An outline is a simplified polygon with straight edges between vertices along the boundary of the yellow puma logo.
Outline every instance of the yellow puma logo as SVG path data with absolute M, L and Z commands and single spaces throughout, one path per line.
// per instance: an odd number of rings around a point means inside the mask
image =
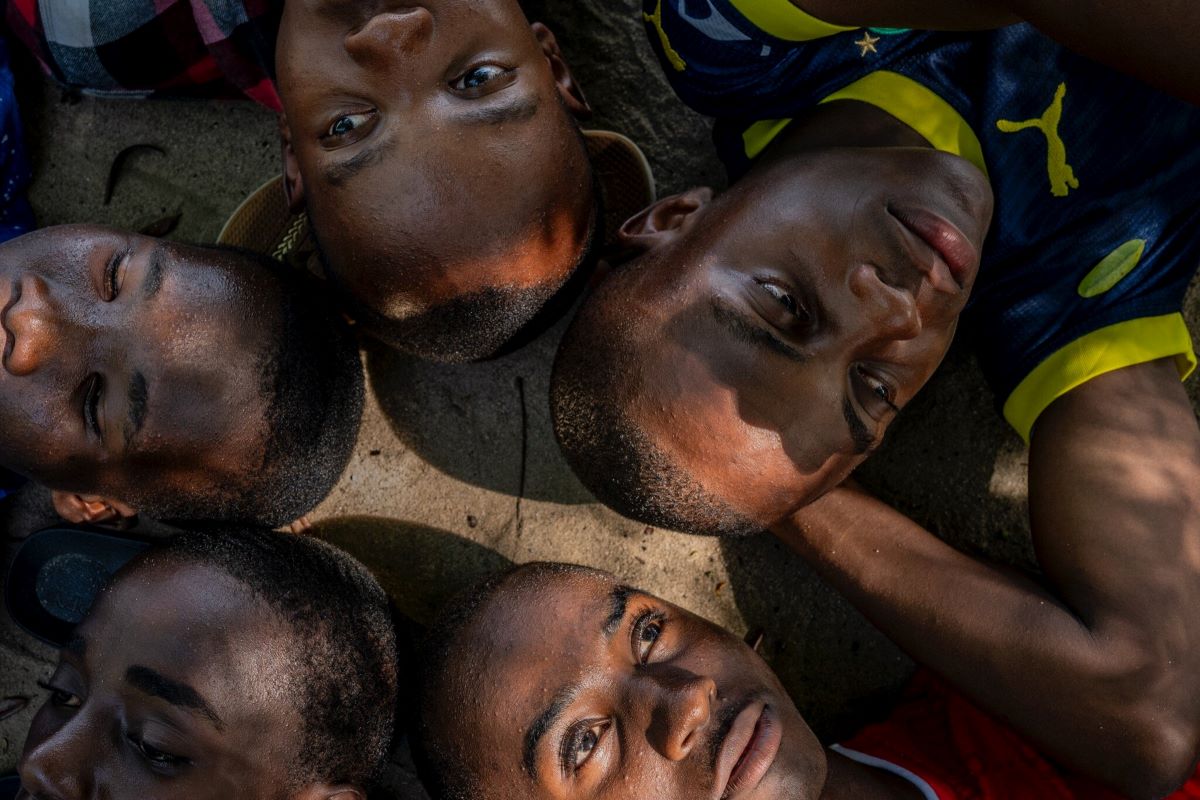
M 1066 146 L 1059 134 L 1059 127 L 1063 114 L 1063 103 L 1067 88 L 1065 83 L 1061 83 L 1058 87 L 1052 104 L 1040 118 L 1017 122 L 1002 119 L 996 123 L 999 130 L 1006 133 L 1013 133 L 1032 128 L 1040 130 L 1046 137 L 1048 145 L 1048 169 L 1052 194 L 1057 197 L 1066 197 L 1072 189 L 1078 189 L 1080 184 L 1074 173 L 1073 169 L 1067 162 Z
M 664 29 L 662 21 L 663 0 L 659 0 L 654 14 L 643 13 L 643 17 L 646 22 L 653 24 L 658 33 L 664 52 L 669 62 L 676 71 L 682 72 L 686 70 L 687 64 L 681 55 L 671 45 L 668 35 Z

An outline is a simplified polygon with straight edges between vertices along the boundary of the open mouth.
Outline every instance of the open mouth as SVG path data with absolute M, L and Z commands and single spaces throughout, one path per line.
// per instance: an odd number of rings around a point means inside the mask
M 735 720 L 722 746 L 718 760 L 717 783 L 721 800 L 732 800 L 756 788 L 772 767 L 780 749 L 782 737 L 782 723 L 770 705 L 754 702 L 741 712 Z
M 921 209 L 909 209 L 888 205 L 887 210 L 902 226 L 919 239 L 933 251 L 939 263 L 934 265 L 934 282 L 939 267 L 943 267 L 960 291 L 966 289 L 979 262 L 979 252 L 973 243 L 953 224 L 940 216 Z

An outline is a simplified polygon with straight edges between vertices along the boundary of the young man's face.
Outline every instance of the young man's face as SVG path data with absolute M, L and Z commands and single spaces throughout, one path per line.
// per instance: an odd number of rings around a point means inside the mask
M 62 651 L 57 669 L 46 685 L 51 695 L 35 718 L 28 735 L 19 767 L 24 793 L 18 797 L 176 798 L 243 798 L 250 800 L 287 797 L 280 790 L 289 784 L 288 766 L 299 752 L 302 724 L 286 680 L 290 656 L 288 635 L 274 614 L 229 576 L 207 567 L 154 565 L 119 579 L 82 623 L 73 642 Z
M 742 640 L 682 609 L 626 587 L 601 572 L 558 576 L 531 586 L 505 587 L 472 623 L 456 646 L 458 670 L 451 681 L 463 694 L 438 705 L 447 715 L 434 723 L 437 737 L 453 743 L 493 800 L 552 798 L 695 800 L 802 800 L 819 796 L 825 777 L 824 752 L 769 667 Z
M 265 407 L 257 354 L 266 352 L 273 291 L 251 279 L 233 280 L 237 257 L 96 227 L 64 226 L 40 231 L 0 245 L 0 432 L 0 465 L 59 490 L 105 495 L 127 503 L 148 491 L 217 486 L 259 466 L 264 439 Z
M 495 289 L 522 290 L 562 284 L 584 252 L 594 217 L 593 185 L 586 150 L 572 116 L 589 113 L 547 28 L 529 23 L 515 0 L 434 0 L 418 5 L 348 0 L 288 0 L 276 49 L 279 84 L 286 112 L 285 136 L 289 191 L 294 202 L 305 202 L 334 277 L 358 302 L 385 320 L 404 321 L 445 304 Z M 460 353 L 422 353 L 458 360 Z
M 768 525 L 841 482 L 880 442 L 897 412 L 917 393 L 943 359 L 973 284 L 992 211 L 992 194 L 984 176 L 966 161 L 927 149 L 871 149 L 827 150 L 778 164 L 753 174 L 713 204 L 702 205 L 680 221 L 661 216 L 666 230 L 631 232 L 634 245 L 663 249 L 651 272 L 638 280 L 637 307 L 613 310 L 648 318 L 641 366 L 650 378 L 633 415 L 670 459 L 685 468 L 707 490 L 758 526 Z

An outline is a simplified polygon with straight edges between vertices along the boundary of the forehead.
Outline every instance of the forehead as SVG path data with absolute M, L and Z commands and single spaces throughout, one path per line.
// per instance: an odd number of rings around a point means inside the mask
M 288 638 L 279 618 L 262 602 L 253 597 L 243 585 L 218 569 L 196 565 L 144 564 L 126 571 L 104 592 L 77 632 L 86 644 L 85 660 L 93 677 L 120 681 L 130 666 L 143 666 L 194 686 L 224 719 L 238 713 L 239 705 L 252 701 L 264 701 L 267 694 L 260 675 L 279 674 L 285 669 Z
M 519 577 L 507 583 L 466 627 L 455 648 L 472 656 L 461 663 L 472 665 L 460 677 L 467 684 L 473 684 L 481 691 L 483 707 L 502 708 L 514 711 L 540 698 L 544 687 L 590 669 L 601 655 L 599 644 L 603 641 L 605 624 L 614 613 L 613 594 L 619 585 L 612 577 L 598 573 L 565 573 L 531 579 Z M 518 698 L 526 691 L 532 695 L 526 702 Z

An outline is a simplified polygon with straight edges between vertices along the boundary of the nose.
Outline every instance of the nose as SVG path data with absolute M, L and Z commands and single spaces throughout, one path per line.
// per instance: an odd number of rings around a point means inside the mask
M 93 774 L 96 756 L 88 750 L 98 734 L 86 729 L 83 718 L 76 716 L 48 737 L 25 752 L 18 768 L 22 787 L 33 796 L 71 800 L 90 798 L 96 795 Z
M 857 302 L 853 312 L 861 324 L 864 337 L 882 341 L 897 341 L 915 339 L 922 332 L 922 321 L 913 293 L 903 288 L 895 286 L 884 280 L 877 268 L 867 263 L 854 268 L 849 274 L 849 290 Z
M 653 693 L 651 718 L 647 733 L 649 742 L 654 749 L 667 759 L 674 761 L 684 760 L 698 744 L 710 721 L 717 690 L 715 682 L 710 678 L 695 675 L 685 671 L 669 668 L 646 675 L 649 690 Z
M 401 10 L 392 10 L 374 15 L 362 27 L 350 32 L 345 39 L 345 47 L 350 57 L 366 66 L 378 66 L 388 63 L 397 56 L 415 56 L 428 44 L 433 27 L 433 17 L 427 9 L 418 6 Z
M 63 316 L 46 283 L 38 276 L 27 276 L 19 283 L 20 297 L 4 316 L 3 322 L 11 338 L 10 351 L 4 356 L 4 367 L 9 373 L 18 376 L 30 375 L 43 365 L 56 346 L 61 344 L 63 333 Z

